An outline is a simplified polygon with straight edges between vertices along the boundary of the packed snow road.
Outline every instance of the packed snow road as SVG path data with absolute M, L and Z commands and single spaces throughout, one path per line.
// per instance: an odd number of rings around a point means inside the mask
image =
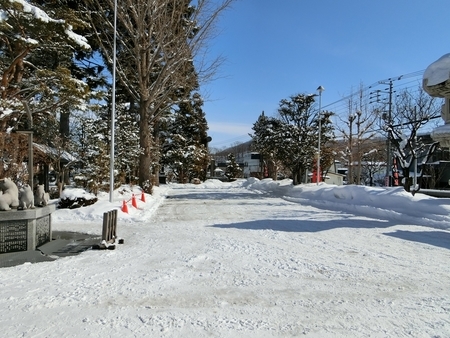
M 389 232 L 413 230 L 414 226 L 400 226 L 383 220 L 366 218 L 333 211 L 322 210 L 253 192 L 229 189 L 219 191 L 174 189 L 157 212 L 155 223 L 161 238 L 154 243 L 154 250 L 165 253 L 159 262 L 166 275 L 148 317 L 153 327 L 158 327 L 169 335 L 233 337 L 289 336 L 302 335 L 339 337 L 360 336 L 398 337 L 443 336 L 450 331 L 450 275 L 448 250 L 423 245 L 389 236 Z
M 2 269 L 3 279 L 0 283 L 0 322 L 7 337 L 287 337 L 297 336 L 318 337 L 448 337 L 450 332 L 450 254 L 448 245 L 439 245 L 437 238 L 442 231 L 398 222 L 313 207 L 306 201 L 288 199 L 235 185 L 173 185 L 167 191 L 167 197 L 149 220 L 124 225 L 120 232 L 126 243 L 113 251 L 92 251 L 53 262 Z M 413 234 L 428 236 L 428 240 L 414 240 Z

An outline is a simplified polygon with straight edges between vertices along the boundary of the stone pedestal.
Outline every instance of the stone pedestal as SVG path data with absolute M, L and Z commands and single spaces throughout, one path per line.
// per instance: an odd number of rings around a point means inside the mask
M 0 211 L 0 254 L 3 253 L 32 250 L 52 240 L 51 214 L 56 208 L 55 203 L 44 207 L 37 207 L 33 209 L 4 211 Z

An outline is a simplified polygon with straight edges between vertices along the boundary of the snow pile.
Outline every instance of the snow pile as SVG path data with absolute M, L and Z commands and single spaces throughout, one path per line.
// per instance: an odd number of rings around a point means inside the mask
M 413 195 L 407 192 L 401 187 L 394 187 L 384 188 L 352 185 L 344 186 L 336 186 L 323 183 L 292 186 L 290 180 L 274 181 L 269 178 L 262 181 L 257 180 L 246 184 L 247 188 L 260 190 L 276 194 L 285 198 L 290 201 L 310 205 L 317 207 L 350 212 L 375 217 L 406 221 L 418 225 L 431 226 L 442 229 L 450 229 L 450 198 L 436 198 L 421 193 Z
M 144 194 L 146 202 L 142 202 L 142 190 L 138 187 L 123 186 L 114 192 L 113 203 L 109 203 L 109 193 L 101 193 L 97 196 L 98 200 L 94 205 L 68 211 L 64 209 L 58 210 L 52 216 L 56 223 L 65 224 L 64 230 L 72 230 L 88 233 L 92 232 L 91 224 L 101 221 L 104 213 L 113 209 L 122 209 L 123 201 L 127 203 L 129 213 L 119 212 L 119 219 L 123 222 L 128 223 L 145 222 L 152 216 L 164 199 L 169 189 L 183 189 L 187 186 L 195 190 L 222 189 L 246 189 L 261 194 L 268 194 L 286 199 L 291 202 L 340 211 L 355 213 L 371 217 L 375 217 L 406 221 L 413 224 L 435 227 L 441 229 L 450 229 L 450 198 L 437 198 L 418 193 L 413 196 L 401 187 L 386 188 L 350 185 L 346 186 L 336 186 L 323 183 L 319 184 L 305 184 L 293 186 L 292 181 L 288 179 L 277 181 L 270 179 L 259 180 L 255 178 L 241 179 L 230 183 L 212 179 L 198 185 L 191 184 L 183 185 L 174 184 L 155 187 L 152 195 Z M 80 189 L 66 189 L 63 197 L 86 197 L 86 192 Z M 134 195 L 138 208 L 134 208 L 131 204 Z M 82 220 L 81 224 L 73 224 Z
M 126 224 L 144 222 L 148 220 L 164 199 L 168 186 L 155 187 L 153 195 L 143 193 L 140 187 L 135 186 L 124 185 L 117 189 L 113 193 L 113 202 L 110 202 L 110 197 L 108 192 L 101 192 L 96 196 L 81 189 L 67 187 L 63 192 L 61 197 L 70 199 L 83 198 L 90 199 L 97 196 L 98 201 L 94 204 L 88 206 L 75 209 L 58 209 L 52 215 L 53 222 L 59 225 L 57 230 L 64 231 L 72 231 L 81 232 L 89 234 L 97 234 L 102 232 L 98 226 L 102 221 L 104 213 L 115 209 L 119 210 L 119 218 L 122 224 Z M 128 210 L 127 214 L 121 210 L 125 201 Z M 137 208 L 132 206 L 133 195 Z M 58 200 L 52 200 L 51 203 L 58 203 Z M 143 203 L 142 199 L 146 200 Z

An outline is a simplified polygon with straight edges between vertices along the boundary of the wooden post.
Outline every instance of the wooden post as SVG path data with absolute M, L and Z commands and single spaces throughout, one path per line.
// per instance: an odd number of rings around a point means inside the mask
M 117 209 L 113 209 L 115 210 L 109 211 L 104 213 L 103 218 L 102 240 L 103 240 L 109 243 L 114 243 L 114 242 L 117 237 L 117 213 L 118 215 Z
M 102 244 L 99 245 L 99 248 L 104 249 L 114 249 L 116 244 L 124 244 L 124 239 L 117 239 L 117 221 L 118 211 L 119 210 L 115 209 L 104 213 L 103 218 L 102 240 Z M 114 245 L 108 245 L 112 243 Z
M 108 212 L 104 212 L 103 217 L 103 223 L 102 236 L 102 240 L 103 240 L 107 242 L 109 241 L 109 229 L 108 225 L 109 223 L 110 213 Z
M 110 212 L 111 231 L 110 235 L 115 239 L 117 238 L 116 229 L 117 231 L 117 216 L 118 212 L 117 209 L 115 209 Z

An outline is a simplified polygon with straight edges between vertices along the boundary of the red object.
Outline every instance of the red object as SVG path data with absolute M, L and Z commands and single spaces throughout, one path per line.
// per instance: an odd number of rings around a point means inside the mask
M 317 181 L 317 176 L 318 178 L 317 171 L 318 170 L 314 170 L 312 174 L 311 181 L 312 183 L 316 183 Z M 321 182 L 321 178 L 319 174 L 319 182 Z
M 311 180 L 312 183 L 316 183 L 318 178 L 320 183 L 321 181 L 322 183 L 322 179 L 321 175 L 318 174 L 319 170 L 317 170 L 317 165 L 315 165 L 313 170 Z
M 142 192 L 141 197 L 141 201 L 144 202 L 146 202 L 145 197 L 145 195 L 143 191 Z
M 134 193 L 132 196 L 132 206 L 136 208 L 137 208 L 137 204 L 136 199 Z
M 125 200 L 124 199 L 123 204 L 121 210 L 123 212 L 128 213 L 128 208 Z

